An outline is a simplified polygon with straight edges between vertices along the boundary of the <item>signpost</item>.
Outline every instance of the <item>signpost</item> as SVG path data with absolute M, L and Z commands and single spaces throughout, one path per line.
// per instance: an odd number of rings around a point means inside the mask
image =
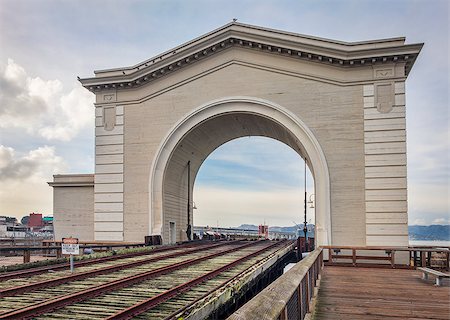
M 73 273 L 74 267 L 73 255 L 78 255 L 79 253 L 79 242 L 78 238 L 74 238 L 70 237 L 71 238 L 62 238 L 62 254 L 65 255 L 70 255 L 70 267 L 71 273 Z

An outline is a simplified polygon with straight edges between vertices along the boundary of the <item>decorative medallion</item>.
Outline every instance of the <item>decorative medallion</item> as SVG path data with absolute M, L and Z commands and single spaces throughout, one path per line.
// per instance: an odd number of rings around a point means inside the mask
M 375 105 L 380 113 L 388 113 L 392 111 L 395 104 L 395 97 L 394 84 L 392 83 L 383 83 L 379 84 L 375 84 Z
M 103 101 L 106 102 L 112 102 L 116 101 L 116 94 L 114 93 L 107 93 L 109 94 L 104 94 L 103 97 Z
M 376 79 L 389 78 L 394 76 L 394 69 L 392 68 L 384 68 L 380 69 L 374 69 L 374 76 Z
M 116 108 L 114 107 L 104 107 L 103 110 L 103 119 L 104 129 L 107 131 L 112 131 L 114 128 L 116 124 Z

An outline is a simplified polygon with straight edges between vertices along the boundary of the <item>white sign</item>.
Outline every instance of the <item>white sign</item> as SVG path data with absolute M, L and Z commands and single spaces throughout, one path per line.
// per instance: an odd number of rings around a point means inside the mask
M 78 239 L 76 238 L 63 238 L 62 241 L 62 254 L 69 255 L 78 255 L 79 253 L 79 246 Z

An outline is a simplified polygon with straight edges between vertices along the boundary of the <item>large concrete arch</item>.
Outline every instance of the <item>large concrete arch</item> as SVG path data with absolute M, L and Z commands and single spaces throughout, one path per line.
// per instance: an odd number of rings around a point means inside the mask
M 207 155 L 221 144 L 240 136 L 261 135 L 281 140 L 306 158 L 315 177 L 319 244 L 370 246 L 388 245 L 401 246 L 408 244 L 405 82 L 424 44 L 406 44 L 403 37 L 349 43 L 233 22 L 133 66 L 95 71 L 95 77 L 80 79 L 82 85 L 96 95 L 95 112 L 95 175 L 59 175 L 49 184 L 54 187 L 55 234 L 57 239 L 70 235 L 78 236 L 84 240 L 113 241 L 142 241 L 146 235 L 161 234 L 167 241 L 167 219 L 175 219 L 179 230 L 187 225 L 187 191 L 192 187 L 196 172 Z M 186 184 L 186 161 L 191 160 L 191 185 Z M 89 232 L 72 232 L 86 226 L 79 221 L 89 221 Z M 180 230 L 176 238 L 182 239 L 184 233 Z
M 194 178 L 204 159 L 220 145 L 235 138 L 248 135 L 260 135 L 270 137 L 285 143 L 293 148 L 306 160 L 315 179 L 316 209 L 316 235 L 318 245 L 326 245 L 331 243 L 331 229 L 330 182 L 327 162 L 323 150 L 314 135 L 301 119 L 278 104 L 262 99 L 251 97 L 227 97 L 206 103 L 191 112 L 176 124 L 160 145 L 150 171 L 149 188 L 149 217 L 149 234 L 162 234 L 164 242 L 168 242 L 168 224 L 166 216 L 173 214 L 172 218 L 179 217 L 177 222 L 185 226 L 187 222 L 180 217 L 180 212 L 186 212 L 187 199 L 181 195 L 186 194 L 187 182 L 183 173 L 186 168 L 187 161 L 192 161 L 192 174 Z M 196 152 L 190 150 L 188 145 L 190 137 L 194 137 Z M 241 124 L 246 121 L 241 130 L 233 125 L 233 119 Z M 216 132 L 212 138 L 210 128 L 215 128 Z M 192 178 L 189 188 L 192 190 L 194 182 Z M 265 125 L 261 122 L 271 123 L 272 127 Z M 207 130 L 209 135 L 199 132 Z M 253 123 L 251 119 L 258 119 Z M 258 122 L 257 126 L 251 125 Z M 224 130 L 225 126 L 230 130 Z M 177 194 L 171 194 L 174 190 Z

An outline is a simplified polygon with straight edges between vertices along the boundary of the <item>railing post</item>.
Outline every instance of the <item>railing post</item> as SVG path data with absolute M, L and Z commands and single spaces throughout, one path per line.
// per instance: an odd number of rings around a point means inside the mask
M 315 286 L 315 273 L 316 275 L 315 267 L 315 263 L 313 263 L 310 268 L 311 276 L 312 281 L 310 282 L 314 285 L 312 286 Z
M 302 320 L 302 305 L 301 286 L 301 280 L 297 289 L 297 297 L 298 295 L 297 304 L 297 309 L 299 314 L 298 315 L 298 319 Z
M 426 252 L 422 251 L 420 252 L 421 264 L 422 267 L 426 267 L 426 264 L 425 253 Z
M 320 253 L 320 266 L 321 270 L 322 270 L 324 266 L 323 251 L 323 249 Z
M 409 251 L 409 262 L 411 268 L 411 261 L 413 258 L 412 251 Z M 414 263 L 413 264 L 414 266 Z
M 445 269 L 447 270 L 449 269 L 450 259 L 450 253 L 448 250 L 446 253 L 446 265 Z
M 56 251 L 56 258 L 58 259 L 62 257 L 62 250 L 61 248 L 57 248 Z
M 313 266 L 314 270 L 314 286 L 316 286 L 316 282 L 318 277 L 318 261 L 317 258 L 314 262 Z
M 31 259 L 31 251 L 29 250 L 24 250 L 23 253 L 23 263 L 29 263 Z
M 310 301 L 310 289 L 311 291 L 310 284 L 310 272 L 308 269 L 308 272 L 306 274 L 306 293 L 306 299 L 305 303 L 306 307 L 306 313 L 310 312 L 310 307 L 309 309 Z
M 392 250 L 391 253 L 391 267 L 394 268 L 395 268 L 395 250 Z
M 356 249 L 353 248 L 352 251 L 352 258 L 353 266 L 356 266 Z

